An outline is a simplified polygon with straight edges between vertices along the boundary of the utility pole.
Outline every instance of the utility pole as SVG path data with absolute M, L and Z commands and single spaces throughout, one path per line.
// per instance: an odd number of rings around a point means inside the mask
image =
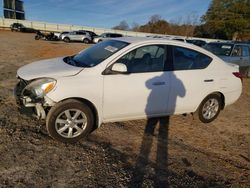
M 13 4 L 14 12 L 14 19 L 16 19 L 16 0 L 13 0 Z

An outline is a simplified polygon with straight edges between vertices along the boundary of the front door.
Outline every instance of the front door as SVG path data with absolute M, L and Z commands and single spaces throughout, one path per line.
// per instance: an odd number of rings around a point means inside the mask
M 169 78 L 170 74 L 168 72 L 164 72 L 164 63 L 166 60 L 166 47 L 162 45 L 152 45 L 140 47 L 128 53 L 119 59 L 116 63 L 122 63 L 126 65 L 128 71 L 127 74 L 110 74 L 104 76 L 104 100 L 103 108 L 104 120 L 121 120 L 145 117 L 149 117 L 166 114 L 168 101 L 169 89 Z

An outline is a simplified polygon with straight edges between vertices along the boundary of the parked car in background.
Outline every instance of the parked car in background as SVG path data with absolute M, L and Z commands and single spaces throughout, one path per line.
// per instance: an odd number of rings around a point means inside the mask
M 198 39 L 186 39 L 186 42 L 196 45 L 202 47 L 206 45 L 208 43 L 206 41 Z
M 30 33 L 34 33 L 38 31 L 32 28 L 25 27 L 23 24 L 19 23 L 14 23 L 10 25 L 11 31 L 25 32 Z
M 93 41 L 94 43 L 98 43 L 108 39 L 116 38 L 120 37 L 124 37 L 123 36 L 122 34 L 114 33 L 104 33 L 99 36 L 96 36 Z
M 213 43 L 208 43 L 204 48 L 210 51 L 221 58 L 226 62 L 231 63 L 238 65 L 242 74 L 247 77 L 250 77 L 250 45 L 248 44 L 233 42 L 229 42 L 225 43 L 221 42 L 211 42 Z
M 17 70 L 17 74 L 19 81 L 15 89 L 15 94 L 18 104 L 25 108 L 33 108 L 39 118 L 46 119 L 46 125 L 49 135 L 60 141 L 67 142 L 74 142 L 86 136 L 95 128 L 99 127 L 102 123 L 163 116 L 175 114 L 193 113 L 201 122 L 208 123 L 216 119 L 222 109 L 233 103 L 240 97 L 242 89 L 241 75 L 236 67 L 226 63 L 215 55 L 199 47 L 178 41 L 161 39 L 128 37 L 117 39 L 107 40 L 92 46 L 75 55 L 61 58 L 56 58 L 35 62 L 24 66 Z
M 86 43 L 87 44 L 91 43 L 92 42 L 92 38 L 90 34 L 88 33 L 90 32 L 82 31 L 74 31 L 70 32 L 66 34 L 61 35 L 61 39 L 65 42 L 77 41 Z
M 15 31 L 20 31 L 22 27 L 23 29 L 24 27 L 24 25 L 20 23 L 14 23 L 10 25 L 10 26 L 12 32 Z

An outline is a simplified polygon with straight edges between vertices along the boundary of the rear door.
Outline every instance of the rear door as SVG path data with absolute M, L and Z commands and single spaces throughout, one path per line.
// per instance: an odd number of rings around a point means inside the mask
M 243 62 L 243 66 L 250 66 L 250 47 L 246 45 L 243 45 L 242 47 L 243 51 L 242 49 L 243 53 L 242 54 Z
M 170 74 L 170 78 L 171 82 L 170 87 L 171 88 L 169 97 L 168 112 L 170 114 L 178 114 L 182 113 L 193 112 L 204 98 L 204 97 L 208 92 L 213 84 L 214 80 L 213 76 L 206 71 L 206 67 L 211 63 L 212 59 L 209 57 L 199 52 L 192 50 L 188 48 L 184 48 L 179 46 L 171 46 L 172 52 L 172 73 Z
M 77 32 L 76 33 L 76 40 L 78 41 L 82 41 L 83 37 L 87 34 L 85 33 L 87 32 L 79 31 Z
M 235 45 L 231 55 L 230 62 L 236 64 L 240 66 L 240 67 L 243 66 L 244 62 L 243 57 L 243 46 L 241 45 Z

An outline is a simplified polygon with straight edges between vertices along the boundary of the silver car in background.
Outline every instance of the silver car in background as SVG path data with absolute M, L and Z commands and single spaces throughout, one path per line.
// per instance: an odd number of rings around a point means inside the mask
M 96 36 L 93 40 L 94 43 L 98 43 L 108 39 L 122 37 L 124 36 L 122 34 L 114 33 L 104 33 L 99 36 Z
M 248 44 L 243 43 L 225 42 L 211 42 L 211 43 L 206 44 L 204 48 L 209 51 L 210 51 L 221 58 L 222 59 L 226 62 L 231 63 L 238 65 L 242 74 L 247 77 L 250 77 L 250 45 Z
M 86 43 L 87 44 L 92 42 L 92 38 L 89 32 L 83 31 L 74 31 L 64 34 L 61 35 L 60 38 L 62 40 L 65 42 L 77 41 Z

